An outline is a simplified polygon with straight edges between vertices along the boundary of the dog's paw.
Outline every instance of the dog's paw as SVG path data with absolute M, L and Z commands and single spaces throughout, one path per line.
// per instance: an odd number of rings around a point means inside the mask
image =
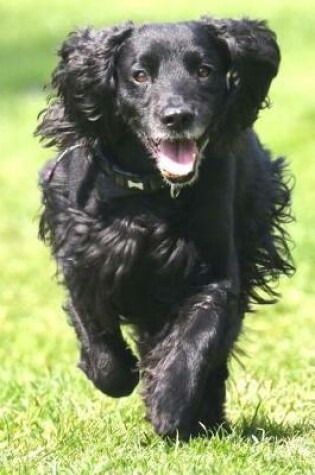
M 138 383 L 139 379 L 139 373 L 136 367 L 137 360 L 134 357 L 134 365 L 125 365 L 112 354 L 99 352 L 95 353 L 81 352 L 81 358 L 78 366 L 85 374 L 94 385 L 98 389 L 103 393 L 109 396 L 116 398 L 122 397 L 130 395 Z
M 194 417 L 197 388 L 192 383 L 185 360 L 179 358 L 171 364 L 168 363 L 167 368 L 157 374 L 155 378 L 151 379 L 144 393 L 144 399 L 148 409 L 147 416 L 157 433 L 162 436 L 174 437 L 178 436 L 182 439 L 188 438 L 191 433 L 192 422 Z
M 163 437 L 177 437 L 181 440 L 187 440 L 191 438 L 202 437 L 211 437 L 215 434 L 228 434 L 231 430 L 230 424 L 224 416 L 216 418 L 201 420 L 197 419 L 195 407 L 187 406 L 184 409 L 182 402 L 176 402 L 176 399 L 166 401 L 153 394 L 154 400 L 148 414 L 148 418 L 152 424 L 157 434 Z
M 192 435 L 193 431 L 189 423 L 181 418 L 169 412 L 159 408 L 154 409 L 156 410 L 151 411 L 148 417 L 155 431 L 159 436 L 164 437 L 175 438 L 177 437 L 181 440 L 186 440 Z

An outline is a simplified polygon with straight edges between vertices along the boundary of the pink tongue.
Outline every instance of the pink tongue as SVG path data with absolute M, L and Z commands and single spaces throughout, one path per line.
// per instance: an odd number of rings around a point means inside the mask
M 195 141 L 191 140 L 185 140 L 171 141 L 168 140 L 160 142 L 157 155 L 159 168 L 173 176 L 183 176 L 187 175 L 193 171 L 198 150 Z

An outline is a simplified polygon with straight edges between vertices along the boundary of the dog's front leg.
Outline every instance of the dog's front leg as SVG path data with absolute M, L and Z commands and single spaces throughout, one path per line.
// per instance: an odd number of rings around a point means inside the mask
M 139 378 L 136 358 L 132 353 L 122 336 L 119 326 L 106 330 L 100 326 L 98 322 L 94 320 L 83 311 L 74 306 L 71 300 L 66 308 L 70 317 L 81 345 L 81 354 L 79 367 L 100 391 L 112 397 L 120 397 L 129 395 L 133 390 L 137 384 Z
M 208 375 L 217 368 L 226 363 L 229 352 L 239 332 L 240 323 L 236 306 L 236 300 L 233 296 L 228 282 L 225 281 L 207 286 L 203 291 L 188 300 L 181 310 L 171 329 L 165 338 L 156 344 L 153 348 L 143 359 L 143 372 L 145 384 L 144 397 L 148 412 L 148 416 L 158 434 L 173 436 L 177 433 L 183 438 L 188 437 L 194 430 L 198 414 L 199 406 L 202 402 Z

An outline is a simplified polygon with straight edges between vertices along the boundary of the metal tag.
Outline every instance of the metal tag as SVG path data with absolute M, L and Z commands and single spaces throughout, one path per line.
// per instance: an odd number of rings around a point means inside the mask
M 141 190 L 144 190 L 144 186 L 143 183 L 139 182 L 135 182 L 131 180 L 128 180 L 127 182 L 128 188 L 137 188 Z
M 176 185 L 171 185 L 170 190 L 170 195 L 172 199 L 175 199 L 179 196 L 180 192 L 180 188 L 176 187 Z

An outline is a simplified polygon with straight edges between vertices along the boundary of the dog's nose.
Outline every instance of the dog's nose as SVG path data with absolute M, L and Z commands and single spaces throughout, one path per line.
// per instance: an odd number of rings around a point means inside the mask
M 192 123 L 194 118 L 194 114 L 192 110 L 188 108 L 180 107 L 168 107 L 164 109 L 164 110 L 161 116 L 161 122 L 165 125 L 170 129 L 175 130 L 182 130 L 189 127 Z

